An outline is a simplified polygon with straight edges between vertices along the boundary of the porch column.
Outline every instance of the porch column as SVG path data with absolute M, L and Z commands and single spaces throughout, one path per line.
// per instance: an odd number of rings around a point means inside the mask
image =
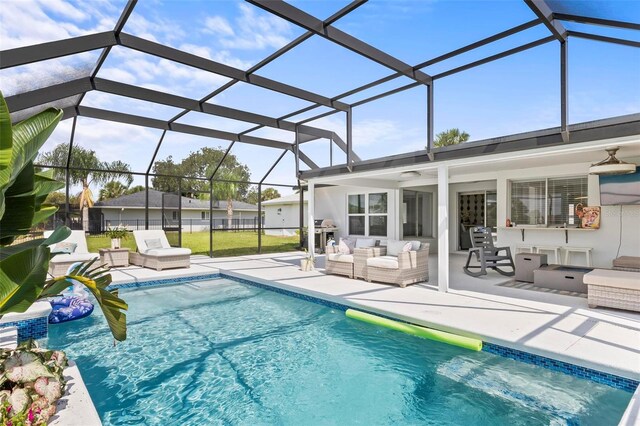
M 314 224 L 315 184 L 312 182 L 308 182 L 308 212 L 307 241 L 308 249 L 309 253 L 315 253 L 315 222 Z
M 440 165 L 438 168 L 438 287 L 440 292 L 447 292 L 449 288 L 449 197 L 448 165 Z

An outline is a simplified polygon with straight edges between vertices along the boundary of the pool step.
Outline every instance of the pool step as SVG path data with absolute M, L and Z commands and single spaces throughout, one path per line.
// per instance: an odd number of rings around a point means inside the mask
M 543 382 L 532 381 L 530 377 L 514 375 L 503 367 L 495 366 L 473 359 L 459 356 L 441 365 L 437 370 L 438 374 L 492 396 L 504 399 L 535 411 L 545 412 L 568 425 L 575 425 L 580 423 L 575 414 L 588 411 L 589 407 L 585 405 L 586 401 L 579 399 L 577 395 L 573 395 L 564 388 L 552 388 Z

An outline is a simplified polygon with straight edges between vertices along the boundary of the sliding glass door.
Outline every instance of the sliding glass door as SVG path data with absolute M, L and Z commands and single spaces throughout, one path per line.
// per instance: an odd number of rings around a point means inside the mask
M 433 218 L 432 214 L 433 208 L 433 204 L 432 193 L 416 191 L 404 190 L 403 195 L 402 212 L 401 210 L 403 238 L 413 237 L 414 238 L 429 238 L 433 236 Z

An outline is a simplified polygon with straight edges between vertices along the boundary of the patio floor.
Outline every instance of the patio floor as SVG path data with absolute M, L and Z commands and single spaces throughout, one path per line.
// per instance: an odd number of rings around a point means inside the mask
M 437 292 L 437 255 L 430 256 L 430 282 L 402 288 L 323 274 L 324 257 L 318 257 L 317 271 L 303 272 L 298 268 L 302 253 L 285 253 L 212 259 L 204 256 L 192 256 L 192 268 L 161 271 L 133 267 L 112 269 L 113 283 L 120 283 L 222 272 L 348 305 L 382 313 L 415 323 L 463 335 L 480 338 L 485 341 L 560 360 L 640 381 L 640 314 L 603 308 L 589 309 L 585 298 L 500 286 L 511 280 L 492 272 L 484 278 L 473 278 L 463 274 L 462 265 L 465 258 L 462 254 L 451 254 L 450 293 Z

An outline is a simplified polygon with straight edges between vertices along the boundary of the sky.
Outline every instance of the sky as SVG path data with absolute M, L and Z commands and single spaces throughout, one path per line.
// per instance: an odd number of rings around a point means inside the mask
M 435 81 L 435 133 L 456 127 L 468 132 L 474 141 L 560 125 L 559 43 L 554 42 Z M 534 19 L 533 12 L 521 0 L 371 0 L 334 24 L 340 29 L 412 65 Z M 305 31 L 242 0 L 139 0 L 123 32 L 164 44 L 238 68 L 246 70 Z M 569 40 L 569 120 L 574 123 L 640 112 L 640 49 L 575 38 Z M 0 11 L 0 50 L 112 30 L 126 2 L 118 0 L 5 0 Z M 393 73 L 387 68 L 316 35 L 255 73 L 329 98 Z M 419 87 L 357 107 L 353 109 L 353 149 L 363 160 L 424 149 L 426 142 L 426 87 Z M 115 46 L 97 76 L 199 100 L 227 82 L 227 78 L 121 47 Z M 121 160 L 129 163 L 134 171 L 145 172 L 161 134 L 159 130 L 79 117 L 74 143 L 92 149 L 105 161 Z M 0 87 L 6 96 L 89 75 L 100 53 L 93 51 L 0 71 Z M 208 102 L 277 117 L 307 106 L 308 102 L 240 82 Z M 637 22 L 640 18 L 640 1 L 549 1 L 558 12 Z M 83 98 L 82 105 L 166 120 L 179 113 L 179 109 L 92 91 Z M 433 75 L 549 35 L 548 29 L 540 25 L 508 38 L 423 69 L 428 74 Z M 157 158 L 172 156 L 177 162 L 203 146 L 219 146 L 226 150 L 228 141 L 168 132 Z M 252 171 L 252 180 L 261 180 L 282 151 L 236 142 L 231 152 Z M 235 132 L 251 129 L 254 124 L 190 112 L 177 122 Z M 344 0 L 296 0 L 289 3 L 323 20 L 349 3 Z M 640 32 L 565 22 L 567 29 L 640 41 Z M 267 182 L 295 185 L 294 157 L 290 152 L 269 176 Z M 322 167 L 330 164 L 329 141 L 321 140 L 303 145 L 302 150 Z M 345 138 L 345 113 L 338 113 L 307 124 L 329 129 Z M 344 99 L 348 104 L 412 82 L 404 77 Z M 69 139 L 72 120 L 63 120 L 43 149 L 47 150 Z M 265 128 L 250 134 L 293 143 L 292 132 Z M 290 119 L 301 120 L 329 110 L 323 107 Z M 345 155 L 334 146 L 333 164 L 345 163 Z M 67 99 L 59 105 L 72 105 L 77 99 Z M 291 192 L 291 188 L 278 188 L 283 195 Z

